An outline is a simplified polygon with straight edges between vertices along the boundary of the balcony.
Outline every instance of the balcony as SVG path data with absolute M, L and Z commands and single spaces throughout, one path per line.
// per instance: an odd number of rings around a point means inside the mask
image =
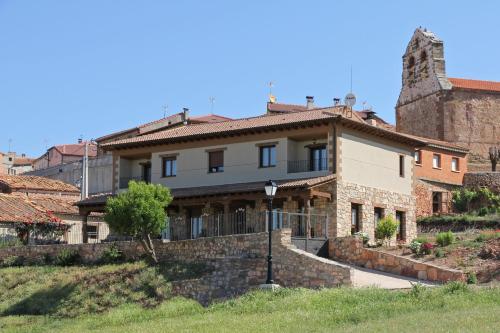
M 143 177 L 120 177 L 119 182 L 119 188 L 122 189 L 127 189 L 128 187 L 128 183 L 132 180 L 139 182 L 140 181 L 148 183 L 150 183 L 150 179 L 146 179 Z
M 287 168 L 287 172 L 290 173 L 313 172 L 320 171 L 328 171 L 328 158 L 323 158 L 321 159 L 298 160 L 288 161 Z

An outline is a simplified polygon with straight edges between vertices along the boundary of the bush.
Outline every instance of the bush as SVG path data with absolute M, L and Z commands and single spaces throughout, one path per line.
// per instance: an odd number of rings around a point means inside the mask
M 417 240 L 413 240 L 410 244 L 409 247 L 413 254 L 414 253 L 416 255 L 420 255 L 421 253 L 421 247 L 422 243 Z
M 447 232 L 442 232 L 438 233 L 436 237 L 436 241 L 439 246 L 444 247 L 449 245 L 453 243 L 455 239 L 453 232 L 449 231 Z
M 477 284 L 477 277 L 475 273 L 473 272 L 468 272 L 467 275 L 467 281 L 466 279 L 467 284 Z
M 357 232 L 352 235 L 358 238 L 362 239 L 363 243 L 363 244 L 367 244 L 369 240 L 369 238 L 368 233 L 364 232 L 363 232 L 359 231 L 361 232 Z
M 468 286 L 464 282 L 456 281 L 453 281 L 449 282 L 445 285 L 444 290 L 447 293 L 453 294 L 455 293 L 464 292 L 469 290 Z
M 488 215 L 489 211 L 490 210 L 486 207 L 481 207 L 478 212 L 478 216 L 484 217 L 484 216 Z
M 421 246 L 420 253 L 426 255 L 431 254 L 433 247 L 432 243 L 426 242 L 427 243 L 422 243 Z
M 419 236 L 415 238 L 415 242 L 416 241 L 420 243 L 424 243 L 429 242 L 427 237 L 425 236 Z
M 475 240 L 477 242 L 483 242 L 488 240 L 500 238 L 500 231 L 496 230 L 497 231 L 484 231 L 480 233 L 481 234 L 477 236 Z
M 4 258 L 2 262 L 2 267 L 18 267 L 23 265 L 24 263 L 24 257 L 20 256 L 9 256 L 5 258 Z
M 118 248 L 115 244 L 114 244 L 104 250 L 100 258 L 100 262 L 105 263 L 115 263 L 122 262 L 124 258 L 123 254 Z
M 391 216 L 393 215 L 388 215 L 379 221 L 375 231 L 375 235 L 377 239 L 383 240 L 387 240 L 394 236 L 398 227 L 398 222 Z
M 133 289 L 137 291 L 141 291 L 145 293 L 148 297 L 160 302 L 162 301 L 170 295 L 171 286 L 165 279 L 158 271 L 156 267 L 152 267 L 144 270 L 137 276 L 135 278 L 133 282 Z
M 445 257 L 445 253 L 441 248 L 440 250 L 439 248 L 435 250 L 434 253 L 436 258 L 441 258 Z
M 80 261 L 80 257 L 79 253 L 75 250 L 67 249 L 62 249 L 58 254 L 55 259 L 55 264 L 61 266 L 68 266 L 76 264 Z

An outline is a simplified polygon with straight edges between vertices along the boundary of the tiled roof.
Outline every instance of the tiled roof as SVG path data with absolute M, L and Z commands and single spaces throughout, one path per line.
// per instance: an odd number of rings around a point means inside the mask
M 31 190 L 72 193 L 79 194 L 79 189 L 73 185 L 64 182 L 43 177 L 36 176 L 16 175 L 0 175 L 0 185 L 9 189 L 12 191 L 24 190 L 22 191 Z
M 5 194 L 0 194 L 0 222 L 22 222 L 27 223 L 32 222 L 36 222 L 40 223 L 53 221 L 53 215 L 45 210 L 35 205 L 29 200 L 20 196 Z
M 97 148 L 95 144 L 91 143 L 81 142 L 83 143 L 71 144 L 67 144 L 57 145 L 53 147 L 55 149 L 59 151 L 62 155 L 79 156 L 83 156 L 85 152 L 85 144 L 88 144 L 88 156 L 91 157 L 95 157 L 97 154 Z
M 13 166 L 18 166 L 31 165 L 34 161 L 35 159 L 28 158 L 22 157 L 18 158 L 16 157 L 13 162 Z
M 204 115 L 200 116 L 190 117 L 189 120 L 194 122 L 213 123 L 224 121 L 233 120 L 233 119 L 228 117 L 222 116 L 215 114 L 207 114 L 209 115 Z
M 454 88 L 470 89 L 490 91 L 495 91 L 500 92 L 500 82 L 490 81 L 475 80 L 458 78 L 447 78 L 452 84 Z
M 284 112 L 282 113 L 291 112 L 306 111 L 307 107 L 303 105 L 288 104 L 280 103 L 273 103 L 269 102 L 268 101 L 267 106 L 268 111 L 273 112 Z
M 191 197 L 208 196 L 237 193 L 256 192 L 263 192 L 265 181 L 259 181 L 261 182 L 255 182 L 230 184 L 207 186 L 172 189 L 171 192 L 175 200 L 178 199 Z M 293 189 L 306 189 L 328 183 L 336 179 L 336 175 L 328 175 L 326 176 L 290 180 L 277 180 L 278 190 Z M 94 206 L 105 205 L 108 198 L 113 195 L 107 194 L 83 200 L 76 203 L 77 206 Z

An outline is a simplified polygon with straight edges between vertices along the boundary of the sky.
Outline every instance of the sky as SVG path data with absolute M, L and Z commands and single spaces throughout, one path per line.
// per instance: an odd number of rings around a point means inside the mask
M 163 117 L 166 108 L 170 115 L 188 107 L 191 115 L 211 114 L 213 97 L 213 112 L 233 118 L 254 116 L 265 113 L 270 81 L 274 82 L 273 93 L 282 103 L 305 104 L 305 95 L 314 95 L 317 106 L 331 105 L 334 97 L 343 98 L 350 89 L 350 72 L 352 67 L 352 88 L 358 102 L 355 108 L 361 109 L 363 101 L 387 121 L 394 122 L 394 109 L 401 85 L 402 55 L 415 29 L 421 26 L 431 30 L 444 41 L 447 76 L 500 81 L 499 1 L 276 1 L 272 0 L 234 1 L 113 1 L 109 0 L 39 1 L 0 0 L 0 151 L 14 151 L 38 158 L 51 145 L 76 142 L 78 138 L 91 139 Z

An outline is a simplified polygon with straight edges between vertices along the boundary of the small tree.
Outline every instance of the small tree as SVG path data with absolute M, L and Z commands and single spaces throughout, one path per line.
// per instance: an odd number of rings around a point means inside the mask
M 385 242 L 386 241 L 390 240 L 395 234 L 399 224 L 393 217 L 392 215 L 388 215 L 380 220 L 377 225 L 375 232 L 375 234 L 376 238 Z
M 169 189 L 161 185 L 148 184 L 141 182 L 130 181 L 127 191 L 108 199 L 106 206 L 105 220 L 113 230 L 121 234 L 138 238 L 147 254 L 154 263 L 158 262 L 152 241 L 152 237 L 160 234 L 161 230 L 164 225 L 166 217 L 165 209 L 171 203 L 172 199 Z

